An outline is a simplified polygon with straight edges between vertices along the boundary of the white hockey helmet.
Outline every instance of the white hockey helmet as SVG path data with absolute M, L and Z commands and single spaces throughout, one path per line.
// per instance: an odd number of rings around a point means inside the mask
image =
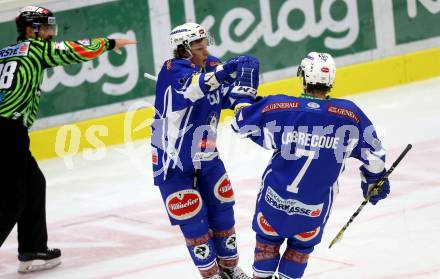
M 302 59 L 301 63 L 298 68 L 297 76 L 304 77 L 305 81 L 305 87 L 309 84 L 313 85 L 316 84 L 323 84 L 329 87 L 333 85 L 335 79 L 336 71 L 336 67 L 335 62 L 332 56 L 327 53 L 323 53 L 311 52 Z
M 196 23 L 186 23 L 176 27 L 171 31 L 170 36 L 170 41 L 172 49 L 175 50 L 179 45 L 183 45 L 186 49 L 190 49 L 190 43 L 197 40 L 201 39 L 206 38 L 208 45 L 213 44 L 213 40 L 209 33 L 200 25 Z

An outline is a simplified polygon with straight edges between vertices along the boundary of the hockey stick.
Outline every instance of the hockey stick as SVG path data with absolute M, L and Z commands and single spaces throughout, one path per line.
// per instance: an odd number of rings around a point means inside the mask
M 151 74 L 145 72 L 144 75 L 144 77 L 153 81 L 157 82 L 157 77 Z
M 377 190 L 381 188 L 381 187 L 385 181 L 395 168 L 405 156 L 409 151 L 412 147 L 413 146 L 409 143 L 406 147 L 396 160 L 392 165 L 388 171 L 384 174 L 382 178 L 380 178 L 370 190 L 367 196 L 358 208 L 353 214 L 350 218 L 349 220 L 342 228 L 330 243 L 329 248 L 330 248 L 337 242 L 342 238 L 343 234 L 348 227 L 353 221 L 356 217 L 361 211 L 365 205 L 369 202 L 370 198 L 374 195 Z

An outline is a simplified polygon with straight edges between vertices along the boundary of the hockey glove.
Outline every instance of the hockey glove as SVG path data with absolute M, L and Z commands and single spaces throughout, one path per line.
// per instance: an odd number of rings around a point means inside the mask
M 365 167 L 361 166 L 360 168 L 361 174 L 361 180 L 362 178 L 361 186 L 363 193 L 365 199 L 370 191 L 374 191 L 373 194 L 370 198 L 369 202 L 374 205 L 380 200 L 385 199 L 390 192 L 390 185 L 388 179 L 385 180 L 381 187 L 377 188 L 377 190 L 373 189 L 373 188 L 382 176 L 385 174 L 386 170 L 378 174 L 370 173 Z
M 230 59 L 221 65 L 217 66 L 216 68 L 215 75 L 218 82 L 224 84 L 228 85 L 232 84 L 235 80 L 236 75 L 236 71 L 239 63 L 246 57 L 242 56 L 238 56 Z
M 237 75 L 237 70 L 239 66 L 252 60 L 256 58 L 249 56 L 243 55 L 241 56 L 233 57 L 221 65 L 220 65 L 216 68 L 215 75 L 219 83 L 222 83 L 228 85 L 232 84 L 235 80 Z
M 255 99 L 257 93 L 257 89 L 259 84 L 259 63 L 258 59 L 247 55 L 247 59 L 242 61 L 238 64 L 237 73 L 237 78 L 232 89 L 230 94 L 232 98 L 238 99 L 244 97 L 249 97 Z

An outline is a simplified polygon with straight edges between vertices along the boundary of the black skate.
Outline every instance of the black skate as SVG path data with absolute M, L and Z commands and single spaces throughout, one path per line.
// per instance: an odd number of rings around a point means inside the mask
M 61 256 L 61 251 L 58 249 L 48 249 L 44 252 L 34 253 L 21 253 L 18 255 L 18 259 L 20 262 L 18 270 L 19 273 L 23 273 L 34 272 L 44 270 L 51 269 L 61 264 L 60 258 Z
M 225 268 L 221 269 L 220 274 L 222 279 L 252 279 L 252 277 L 247 276 L 244 272 L 240 267 L 236 267 L 232 269 Z

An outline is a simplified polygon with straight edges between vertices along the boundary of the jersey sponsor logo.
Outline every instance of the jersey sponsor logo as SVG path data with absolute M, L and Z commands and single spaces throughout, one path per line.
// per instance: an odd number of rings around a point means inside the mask
M 191 189 L 179 191 L 172 194 L 167 197 L 166 202 L 167 210 L 170 216 L 177 220 L 185 220 L 190 218 L 194 216 L 199 213 L 202 207 L 202 200 L 200 195 L 198 191 Z
M 330 105 L 327 110 L 331 113 L 347 117 L 352 119 L 357 123 L 361 122 L 360 121 L 360 119 L 358 115 L 352 111 L 348 109 L 331 105 Z
M 169 72 L 172 68 L 172 60 L 168 60 L 164 63 L 166 63 L 166 68 Z
M 203 149 L 207 149 L 214 150 L 216 147 L 216 141 L 208 139 L 201 139 L 198 144 L 199 148 Z
M 307 102 L 307 107 L 313 109 L 319 109 L 320 107 L 321 106 L 317 103 L 313 102 L 309 102 L 308 104 Z
M 77 43 L 84 46 L 91 46 L 91 41 L 88 39 L 81 39 L 83 40 L 78 40 Z
M 4 59 L 12 57 L 25 56 L 27 56 L 29 49 L 30 42 L 22 42 L 22 43 L 11 46 L 6 47 L 0 50 L 0 59 Z
M 105 50 L 106 46 L 106 42 L 103 38 L 99 38 L 95 40 L 99 41 L 98 42 L 98 48 L 94 50 L 89 49 L 85 50 L 83 45 L 78 44 L 78 42 L 68 41 L 65 42 L 76 52 L 77 56 L 78 55 L 88 59 L 93 59 L 97 57 L 102 54 Z
M 329 71 L 329 68 L 327 67 L 322 67 L 321 70 L 321 72 L 326 73 L 330 72 Z
M 300 233 L 294 236 L 297 239 L 301 241 L 307 241 L 311 240 L 316 237 L 319 233 L 320 231 L 320 227 L 317 227 L 317 228 L 311 231 Z
M 261 212 L 260 211 L 257 215 L 257 223 L 259 227 L 263 232 L 264 233 L 271 236 L 278 236 L 277 232 L 273 229 L 271 225 L 266 220 Z
M 154 165 L 158 165 L 158 153 L 157 148 L 152 147 L 152 164 Z
M 322 212 L 323 203 L 315 205 L 304 204 L 300 201 L 293 199 L 284 199 L 281 197 L 269 186 L 267 189 L 265 196 L 265 201 L 272 207 L 277 210 L 282 211 L 289 215 L 300 215 L 315 218 L 320 216 Z
M 22 44 L 19 48 L 19 53 L 25 53 L 27 54 L 29 47 L 29 45 L 27 44 Z
M 218 199 L 223 202 L 230 202 L 234 201 L 234 193 L 232 187 L 232 186 L 228 177 L 225 173 L 219 180 L 216 184 L 214 188 L 214 193 L 217 199 Z
M 298 108 L 299 106 L 299 102 L 276 102 L 266 106 L 263 108 L 262 113 L 264 113 L 275 110 L 280 110 Z

